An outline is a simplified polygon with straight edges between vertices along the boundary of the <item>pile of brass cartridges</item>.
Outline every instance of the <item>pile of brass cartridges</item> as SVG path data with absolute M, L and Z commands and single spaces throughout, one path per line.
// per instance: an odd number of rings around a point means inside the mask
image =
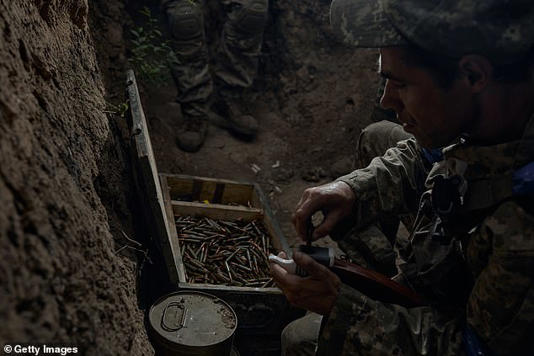
M 268 260 L 269 253 L 276 253 L 270 244 L 269 236 L 261 222 L 257 220 L 249 222 L 213 220 L 207 217 L 199 218 L 185 216 L 176 218 L 176 224 L 187 282 L 233 286 L 260 287 L 264 288 L 274 286 L 274 283 L 269 273 Z

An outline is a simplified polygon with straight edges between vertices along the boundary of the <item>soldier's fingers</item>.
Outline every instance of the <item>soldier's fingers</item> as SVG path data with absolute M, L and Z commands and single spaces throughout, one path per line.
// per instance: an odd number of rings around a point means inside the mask
M 304 309 L 312 311 L 321 315 L 328 315 L 330 312 L 336 299 L 336 295 L 330 295 L 326 296 L 320 295 L 310 295 L 308 296 L 300 297 L 294 301 L 293 305 L 294 304 Z
M 271 275 L 272 276 L 275 282 L 279 287 L 283 289 L 283 287 L 286 283 L 285 280 L 285 276 L 289 273 L 280 266 L 274 263 L 269 263 Z
M 327 213 L 323 221 L 314 229 L 313 236 L 313 240 L 320 238 L 329 234 L 341 219 L 342 215 L 339 211 L 335 210 Z
M 298 208 L 304 203 L 304 201 L 308 199 L 310 188 L 308 188 L 304 190 L 298 202 L 295 207 Z
M 324 285 L 324 281 L 318 281 L 314 280 L 309 277 L 303 278 L 298 278 L 298 281 L 289 288 L 283 290 L 285 295 L 290 303 L 297 306 L 302 307 L 306 307 L 300 301 L 304 300 L 311 298 L 321 298 L 321 296 L 325 295 L 325 290 L 327 290 Z
M 295 287 L 299 282 L 302 278 L 299 277 L 293 274 L 288 273 L 287 271 L 280 266 L 274 263 L 270 264 L 271 271 L 271 275 L 278 286 L 284 291 L 292 291 L 297 287 Z
M 298 287 L 298 296 L 301 298 L 306 298 L 320 295 L 324 294 L 324 291 L 328 289 L 324 286 L 324 281 L 320 280 L 316 280 L 312 279 L 314 277 L 304 277 Z
M 305 225 L 308 218 L 308 214 L 307 209 L 303 208 L 303 205 L 302 205 L 296 209 L 293 215 L 293 221 L 292 221 L 295 228 L 296 234 L 297 232 L 297 237 L 301 239 L 301 240 L 305 240 L 306 225 L 305 227 Z
M 303 202 L 298 209 L 294 213 L 295 218 L 294 222 L 295 228 L 299 237 L 304 240 L 306 239 L 306 232 L 311 216 L 316 212 L 321 209 L 323 203 L 319 196 L 310 194 L 310 198 Z
M 295 206 L 295 211 L 292 216 L 292 222 L 295 226 L 296 225 L 296 221 L 298 218 L 296 212 L 297 211 L 298 211 L 304 202 L 304 201 L 308 199 L 309 191 L 309 189 L 305 189 L 298 202 Z

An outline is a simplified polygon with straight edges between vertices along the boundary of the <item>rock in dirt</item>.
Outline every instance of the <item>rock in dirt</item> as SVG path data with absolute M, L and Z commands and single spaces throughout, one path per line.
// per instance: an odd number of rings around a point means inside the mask
M 321 167 L 311 167 L 313 168 L 309 169 L 302 173 L 301 178 L 306 181 L 311 182 L 318 182 L 328 176 L 325 170 Z
M 286 183 L 290 181 L 294 176 L 294 170 L 290 168 L 280 167 L 273 171 L 272 175 L 274 180 L 279 183 Z
M 344 157 L 333 164 L 330 169 L 330 176 L 334 179 L 347 174 L 351 172 L 355 169 L 354 161 L 348 157 Z

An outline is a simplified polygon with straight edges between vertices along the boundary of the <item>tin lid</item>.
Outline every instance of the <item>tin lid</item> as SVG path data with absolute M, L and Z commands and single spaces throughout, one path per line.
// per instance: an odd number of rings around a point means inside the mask
M 167 342 L 173 344 L 197 347 L 208 346 L 218 344 L 231 337 L 237 328 L 237 316 L 231 307 L 221 299 L 209 294 L 193 291 L 176 292 L 160 298 L 151 308 L 149 312 L 149 321 L 153 330 Z

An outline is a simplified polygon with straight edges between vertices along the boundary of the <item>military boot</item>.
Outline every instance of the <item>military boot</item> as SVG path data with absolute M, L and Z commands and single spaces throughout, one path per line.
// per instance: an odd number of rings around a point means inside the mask
M 184 114 L 184 122 L 182 127 L 177 136 L 177 143 L 178 147 L 184 151 L 189 152 L 196 152 L 200 149 L 204 142 L 207 132 L 208 125 L 206 116 L 192 116 Z
M 243 107 L 243 103 L 238 103 L 236 99 L 226 99 L 224 100 L 220 99 L 212 106 L 212 110 L 209 114 L 210 121 L 214 124 L 229 131 L 237 136 L 246 140 L 252 140 L 257 134 L 259 125 L 255 117 L 251 115 L 247 108 Z

